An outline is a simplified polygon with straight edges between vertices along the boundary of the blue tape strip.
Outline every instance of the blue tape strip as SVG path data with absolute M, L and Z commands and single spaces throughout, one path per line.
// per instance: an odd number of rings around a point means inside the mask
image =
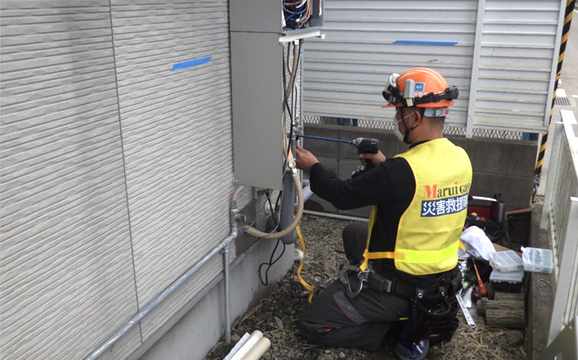
M 171 72 L 181 70 L 195 66 L 202 65 L 207 63 L 211 60 L 212 56 L 208 56 L 206 57 L 200 58 L 187 61 L 179 63 L 173 64 L 173 68 L 170 70 Z
M 397 40 L 392 43 L 395 44 L 416 45 L 433 45 L 450 46 L 454 46 L 459 42 L 439 41 L 430 41 L 410 40 Z

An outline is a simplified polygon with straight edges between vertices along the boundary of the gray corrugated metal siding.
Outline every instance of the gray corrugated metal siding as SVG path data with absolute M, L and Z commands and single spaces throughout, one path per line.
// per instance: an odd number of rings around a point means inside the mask
M 479 42 L 479 73 L 472 72 L 473 59 L 476 43 L 476 26 L 478 19 L 478 1 L 407 1 L 403 2 L 368 0 L 354 2 L 337 0 L 325 3 L 325 40 L 307 39 L 304 55 L 304 110 L 307 115 L 351 118 L 390 119 L 393 113 L 391 109 L 383 110 L 384 99 L 380 95 L 390 74 L 394 72 L 401 73 L 409 68 L 423 66 L 434 68 L 444 75 L 450 84 L 459 87 L 460 97 L 450 111 L 447 121 L 452 126 L 466 126 L 470 99 L 470 87 L 472 80 L 477 82 L 473 121 L 473 127 L 537 131 L 545 131 L 549 109 L 553 62 L 557 55 L 556 47 L 561 1 L 506 1 L 486 0 Z M 397 40 L 422 41 L 434 41 L 433 45 L 395 44 Z M 435 42 L 455 42 L 454 46 L 436 45 Z
M 400 73 L 409 68 L 426 64 L 443 72 L 449 82 L 460 87 L 461 96 L 452 109 L 448 121 L 464 117 L 467 110 L 469 82 L 471 71 L 477 8 L 477 1 L 451 1 L 447 2 L 415 1 L 398 2 L 390 1 L 334 1 L 325 5 L 325 40 L 307 40 L 304 54 L 304 110 L 306 114 L 352 118 L 391 118 L 393 110 L 381 108 L 384 103 L 381 92 L 388 77 L 392 72 Z M 397 40 L 415 40 L 458 41 L 457 46 L 420 46 L 393 44 Z

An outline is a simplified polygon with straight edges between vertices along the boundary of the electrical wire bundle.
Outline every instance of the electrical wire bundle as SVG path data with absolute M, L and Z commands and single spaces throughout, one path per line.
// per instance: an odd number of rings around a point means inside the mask
M 296 104 L 297 99 L 290 96 L 296 94 L 292 91 L 295 85 L 301 53 L 302 41 L 299 41 L 298 47 L 290 42 L 287 46 L 286 53 L 287 58 L 283 58 L 283 96 L 284 108 L 282 130 L 285 139 L 286 148 L 284 145 L 284 160 L 282 168 L 282 172 L 288 171 L 287 162 L 293 147 L 294 129 L 296 125 L 294 115 L 291 109 L 290 97 L 292 105 Z M 259 267 L 259 274 L 260 280 L 263 285 L 268 285 L 268 273 L 270 269 L 284 254 L 286 245 L 278 238 L 275 246 L 271 254 L 268 262 L 261 263 Z M 273 204 L 268 191 L 266 191 L 267 201 L 275 227 L 271 234 L 275 233 L 278 229 L 280 224 L 280 219 L 278 219 L 276 210 L 282 195 L 281 191 Z M 287 114 L 291 122 L 289 136 L 284 135 L 287 128 L 285 121 Z M 281 254 L 275 257 L 278 247 L 281 246 Z M 291 65 L 290 58 L 291 54 L 293 58 L 293 62 Z M 264 265 L 266 267 L 263 272 Z M 286 78 L 289 74 L 289 79 Z
M 296 80 L 300 61 L 302 43 L 300 39 L 298 47 L 291 42 L 288 43 L 286 53 L 287 59 L 283 58 L 282 68 L 283 66 L 283 101 L 284 105 L 283 112 L 282 135 L 285 140 L 283 145 L 287 145 L 284 155 L 284 161 L 282 170 L 283 174 L 287 169 L 287 161 L 292 150 L 293 145 L 292 143 L 294 135 L 293 131 L 296 125 L 295 113 L 297 109 L 297 103 L 298 99 L 295 92 L 293 90 L 296 84 Z M 289 135 L 288 138 L 285 134 L 287 127 L 285 122 L 287 114 L 291 122 Z M 293 64 L 290 63 L 290 57 L 291 53 L 293 58 Z M 289 80 L 287 80 L 286 75 L 289 75 Z
M 283 12 L 284 18 L 285 28 L 292 29 L 298 29 L 306 27 L 307 24 L 311 17 L 312 9 L 312 0 L 303 0 L 299 1 L 289 2 L 283 1 Z

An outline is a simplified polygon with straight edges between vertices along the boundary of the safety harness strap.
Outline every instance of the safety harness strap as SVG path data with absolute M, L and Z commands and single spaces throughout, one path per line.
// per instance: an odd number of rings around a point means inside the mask
M 369 260 L 369 250 L 368 252 L 372 232 L 373 226 L 374 225 L 377 212 L 377 207 L 378 206 L 374 205 L 371 210 L 369 218 L 368 233 L 366 241 L 366 246 L 365 250 L 363 254 L 364 260 L 360 266 L 359 267 L 361 271 L 365 271 L 367 268 Z

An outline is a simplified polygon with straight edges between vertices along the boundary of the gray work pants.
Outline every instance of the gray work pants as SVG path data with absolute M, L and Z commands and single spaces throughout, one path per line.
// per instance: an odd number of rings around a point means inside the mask
M 302 336 L 310 342 L 330 346 L 355 347 L 370 351 L 375 351 L 379 348 L 392 324 L 399 321 L 400 317 L 407 317 L 409 313 L 410 303 L 408 299 L 366 287 L 354 298 L 349 298 L 345 286 L 337 279 L 317 296 L 301 315 L 299 322 Z M 343 232 L 344 246 L 348 260 L 357 260 L 361 258 L 365 248 L 367 233 L 367 224 L 353 223 L 346 227 Z M 356 285 L 358 280 L 352 273 L 349 280 Z

